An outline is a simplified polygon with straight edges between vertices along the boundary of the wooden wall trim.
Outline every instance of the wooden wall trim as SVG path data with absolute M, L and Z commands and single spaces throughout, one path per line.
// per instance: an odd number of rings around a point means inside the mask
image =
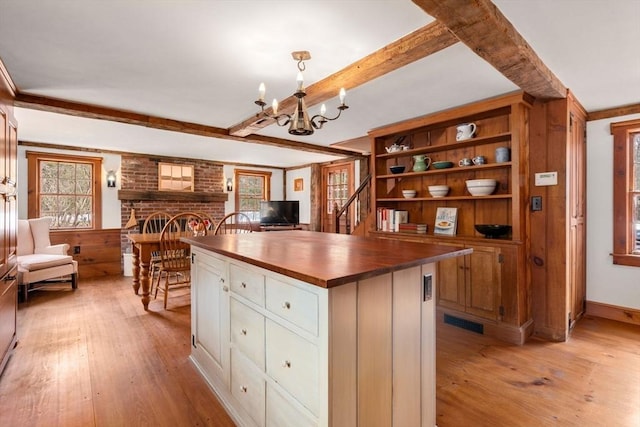
M 79 273 L 78 275 L 80 280 L 88 278 L 122 274 L 121 253 L 121 229 L 115 228 L 113 229 L 87 230 L 69 230 L 51 231 L 50 238 L 52 244 L 68 243 L 70 247 L 69 253 L 78 263 Z M 74 247 L 78 246 L 80 249 L 80 254 L 74 254 Z
M 586 301 L 586 314 L 592 316 L 599 317 L 631 324 L 640 325 L 640 310 L 636 309 L 612 305 L 591 301 Z

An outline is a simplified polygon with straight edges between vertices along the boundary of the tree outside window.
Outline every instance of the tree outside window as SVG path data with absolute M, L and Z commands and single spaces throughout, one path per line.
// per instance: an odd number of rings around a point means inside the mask
M 613 258 L 614 264 L 640 266 L 640 119 L 611 124 L 611 132 L 614 137 L 614 174 L 613 178 L 614 208 L 614 227 Z
M 253 221 L 259 222 L 260 218 L 260 202 L 264 200 L 270 200 L 270 186 L 271 172 L 247 170 L 242 170 L 236 169 L 234 174 L 236 190 L 235 195 L 235 211 L 244 213 Z
M 48 153 L 27 152 L 29 176 L 29 218 L 50 216 L 54 218 L 51 229 L 96 229 L 101 227 L 101 219 L 99 213 L 101 209 L 100 195 L 101 162 L 100 158 L 61 155 Z

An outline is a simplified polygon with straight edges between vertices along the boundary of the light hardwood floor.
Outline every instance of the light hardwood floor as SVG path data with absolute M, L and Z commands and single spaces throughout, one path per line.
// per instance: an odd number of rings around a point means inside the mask
M 163 311 L 161 299 L 150 303 L 150 312 L 144 312 L 140 302 L 131 289 L 130 278 L 111 277 L 81 282 L 78 291 L 43 291 L 30 294 L 28 303 L 20 305 L 18 314 L 19 344 L 0 379 L 0 426 L 233 426 L 232 422 L 189 362 L 190 311 L 188 293 L 176 296 L 177 292 L 170 295 L 169 310 Z M 567 343 L 549 343 L 533 339 L 521 347 L 505 344 L 474 333 L 441 323 L 437 324 L 437 419 L 439 427 L 480 426 L 597 426 L 640 427 L 640 327 L 594 318 L 585 318 L 578 323 Z

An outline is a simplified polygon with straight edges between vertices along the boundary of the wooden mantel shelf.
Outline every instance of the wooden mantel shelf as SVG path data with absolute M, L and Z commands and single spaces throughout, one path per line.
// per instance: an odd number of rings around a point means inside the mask
M 221 192 L 211 193 L 213 192 L 182 192 L 162 191 L 140 190 L 118 190 L 118 199 L 121 200 L 131 201 L 138 200 L 146 200 L 181 201 L 204 202 L 224 202 L 228 200 L 228 194 Z

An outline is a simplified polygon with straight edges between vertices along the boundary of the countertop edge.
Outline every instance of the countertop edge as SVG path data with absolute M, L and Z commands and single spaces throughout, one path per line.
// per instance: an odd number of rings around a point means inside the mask
M 440 261 L 446 259 L 467 255 L 473 252 L 473 248 L 464 248 L 450 251 L 446 253 L 428 256 L 421 258 L 416 258 L 406 262 L 397 263 L 392 265 L 383 265 L 376 268 L 327 280 L 312 276 L 299 271 L 284 267 L 235 252 L 212 246 L 198 237 L 184 237 L 180 240 L 202 249 L 256 266 L 324 288 L 330 288 L 365 279 L 407 268 Z

